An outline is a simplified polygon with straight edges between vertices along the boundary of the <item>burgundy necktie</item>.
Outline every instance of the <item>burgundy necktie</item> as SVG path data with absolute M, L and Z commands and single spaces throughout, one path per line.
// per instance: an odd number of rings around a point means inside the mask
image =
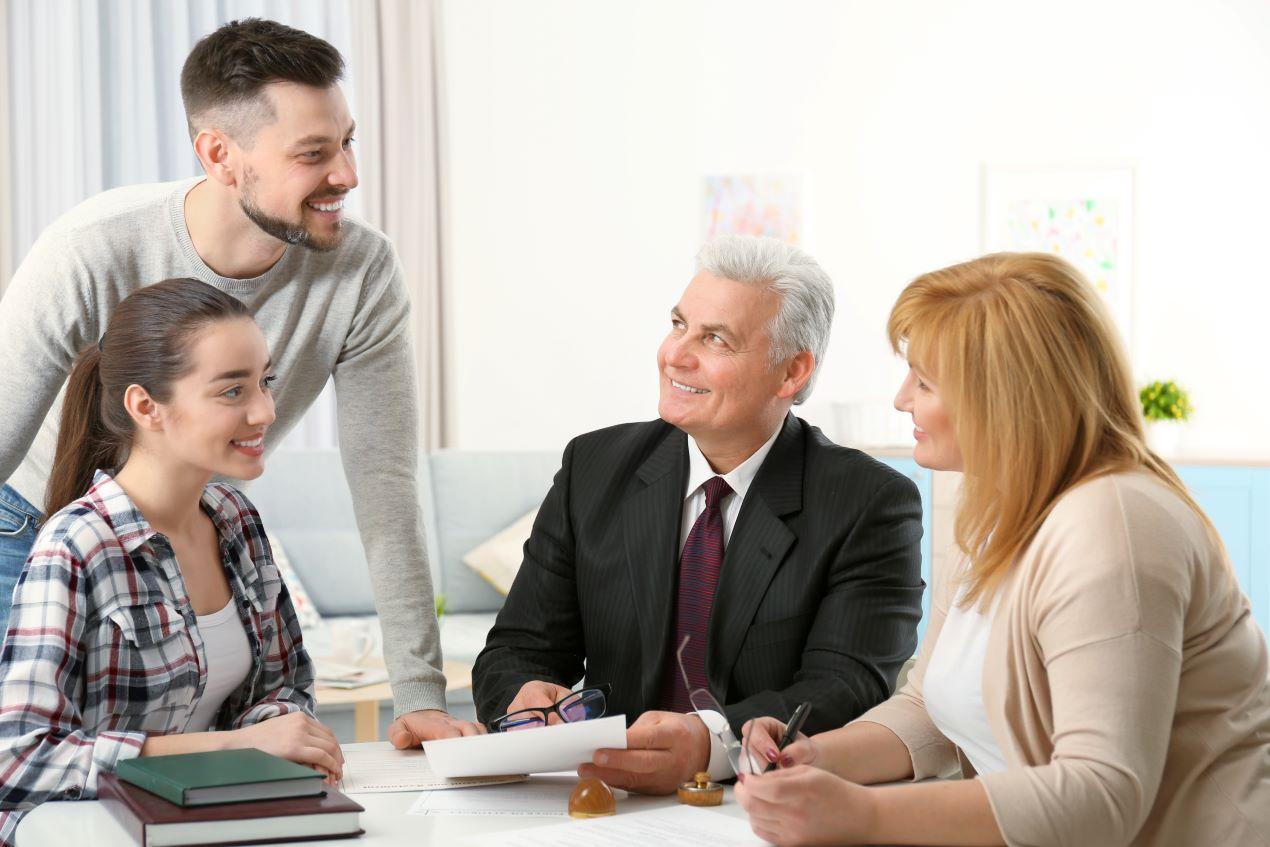
M 683 664 L 691 689 L 708 687 L 706 671 L 706 641 L 713 599 L 724 556 L 723 518 L 720 503 L 732 490 L 723 478 L 716 476 L 704 483 L 706 507 L 692 527 L 681 554 L 674 622 L 674 636 L 671 642 L 663 682 L 661 701 L 663 710 L 685 713 L 693 710 L 679 667 L 677 653 L 685 636 L 690 636 L 689 644 L 683 652 Z

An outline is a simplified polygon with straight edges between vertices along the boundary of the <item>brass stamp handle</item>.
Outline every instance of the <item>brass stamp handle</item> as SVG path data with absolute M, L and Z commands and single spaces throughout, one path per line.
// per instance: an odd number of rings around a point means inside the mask
M 676 792 L 680 803 L 696 806 L 716 806 L 722 804 L 723 794 L 723 787 L 718 783 L 711 782 L 708 772 L 698 772 L 694 777 L 694 781 L 681 784 Z

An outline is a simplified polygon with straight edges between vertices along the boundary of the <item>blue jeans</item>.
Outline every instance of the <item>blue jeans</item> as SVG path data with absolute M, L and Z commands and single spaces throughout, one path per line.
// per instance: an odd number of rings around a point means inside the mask
M 43 519 L 40 511 L 28 502 L 12 487 L 5 485 L 0 488 L 0 640 L 6 631 L 14 589 L 37 536 L 37 524 Z

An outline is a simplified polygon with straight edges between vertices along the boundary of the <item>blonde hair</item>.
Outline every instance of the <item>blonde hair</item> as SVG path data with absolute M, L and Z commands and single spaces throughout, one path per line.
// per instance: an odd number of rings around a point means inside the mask
M 964 602 L 987 601 L 1041 525 L 1060 496 L 1077 484 L 1104 474 L 1142 468 L 1154 474 L 1198 513 L 1219 545 L 1220 538 L 1173 470 L 1145 445 L 1143 421 L 1126 354 L 1102 298 L 1071 264 L 1054 255 L 1035 253 L 997 253 L 921 275 L 902 291 L 887 322 L 891 347 L 937 384 L 940 398 L 950 416 L 966 469 L 955 519 L 955 540 L 970 562 Z

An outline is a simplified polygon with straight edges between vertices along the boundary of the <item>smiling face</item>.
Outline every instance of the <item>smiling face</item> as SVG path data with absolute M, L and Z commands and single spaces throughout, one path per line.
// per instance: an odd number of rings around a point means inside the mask
M 914 451 L 914 459 L 921 466 L 936 470 L 962 471 L 963 467 L 961 451 L 954 430 L 953 423 L 944 406 L 937 387 L 932 381 L 911 365 L 909 371 L 895 398 L 894 405 L 897 410 L 911 414 L 914 424 L 914 436 L 917 442 Z
M 156 414 L 161 425 L 147 434 L 147 448 L 205 473 L 244 480 L 257 478 L 263 471 L 264 435 L 275 418 L 270 357 L 263 334 L 253 320 L 245 317 L 215 322 L 199 332 L 191 343 L 189 353 L 190 371 L 172 383 L 169 402 L 156 404 Z
M 355 158 L 352 150 L 354 125 L 340 87 L 319 88 L 287 82 L 270 83 L 261 94 L 271 105 L 274 119 L 262 121 L 246 147 L 234 145 L 240 164 L 239 203 L 244 213 L 262 230 L 278 240 L 319 250 L 332 250 L 340 243 L 344 196 L 358 184 Z
M 671 315 L 671 329 L 657 352 L 660 379 L 659 417 L 692 435 L 706 451 L 707 444 L 756 450 L 772 433 L 792 404 L 792 397 L 806 378 L 789 379 L 789 367 L 770 365 L 771 342 L 767 329 L 779 306 L 779 296 L 764 286 L 744 284 L 703 271 L 693 278 Z

